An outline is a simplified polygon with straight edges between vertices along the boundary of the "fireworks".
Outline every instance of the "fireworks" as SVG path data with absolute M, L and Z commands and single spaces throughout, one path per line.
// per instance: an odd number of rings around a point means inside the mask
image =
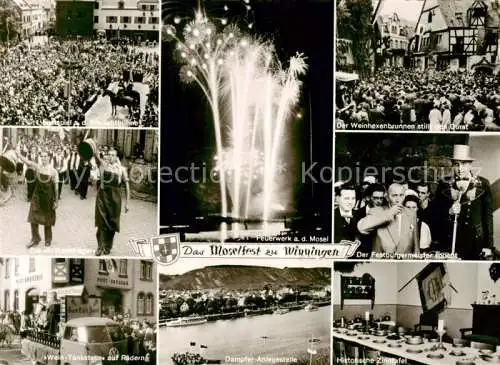
M 274 191 L 277 180 L 286 166 L 280 157 L 287 122 L 292 119 L 292 110 L 299 99 L 301 84 L 300 78 L 307 70 L 306 57 L 299 53 L 290 59 L 287 68 L 278 60 L 272 43 L 244 33 L 235 24 L 228 24 L 227 18 L 210 20 L 199 7 L 194 17 L 182 26 L 180 18 L 174 17 L 173 24 L 165 24 L 163 30 L 164 39 L 176 42 L 176 56 L 181 66 L 181 81 L 188 83 L 194 82 L 201 88 L 210 105 L 214 122 L 217 169 L 220 173 L 221 215 L 225 218 L 228 214 L 228 206 L 227 189 L 231 198 L 231 215 L 239 217 L 247 217 L 254 191 L 262 191 L 263 197 L 260 217 L 264 223 L 264 230 L 272 212 L 272 207 L 283 203 L 275 201 Z M 251 7 L 246 0 L 245 7 Z

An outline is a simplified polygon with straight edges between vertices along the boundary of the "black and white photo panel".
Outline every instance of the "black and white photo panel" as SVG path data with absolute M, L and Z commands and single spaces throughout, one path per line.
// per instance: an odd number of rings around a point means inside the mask
M 351 258 L 365 259 L 486 260 L 498 259 L 500 236 L 500 135 L 488 134 L 438 134 L 350 133 L 336 133 L 335 162 L 334 241 L 338 243 L 345 241 L 358 243 L 357 250 Z
M 157 267 L 153 261 L 132 259 L 90 259 L 59 257 L 45 257 L 39 256 L 6 257 L 0 258 L 0 268 L 1 316 L 2 320 L 0 358 L 4 364 L 98 364 L 103 363 L 157 365 Z
M 0 128 L 0 174 L 1 178 L 0 199 L 0 246 L 3 254 L 14 255 L 24 254 L 98 256 L 104 255 L 123 256 L 135 256 L 135 249 L 127 242 L 132 239 L 148 239 L 157 234 L 157 218 L 158 132 L 152 129 L 101 129 L 97 130 L 56 127 L 41 128 Z
M 496 1 L 468 1 L 454 0 L 443 2 L 437 1 L 401 0 L 344 0 L 336 2 L 336 25 L 335 125 L 337 130 L 373 130 L 450 132 L 457 131 L 500 131 L 500 92 L 498 47 L 500 15 Z
M 163 5 L 164 26 L 162 33 L 162 129 L 161 162 L 164 167 L 161 194 L 160 233 L 179 233 L 182 242 L 246 242 L 259 243 L 271 239 L 281 242 L 331 243 L 331 204 L 333 57 L 333 2 L 308 0 L 299 2 L 281 1 L 166 1 Z
M 159 124 L 158 102 L 159 98 L 159 66 L 160 2 L 149 1 L 139 5 L 131 0 L 107 4 L 100 2 L 75 2 L 63 0 L 53 4 L 47 3 L 31 4 L 29 16 L 24 14 L 21 22 L 21 6 L 16 4 L 9 9 L 8 19 L 2 28 L 2 61 L 0 68 L 0 125 L 19 126 L 116 127 L 130 127 L 157 128 Z M 116 16 L 123 12 L 126 7 L 126 16 Z

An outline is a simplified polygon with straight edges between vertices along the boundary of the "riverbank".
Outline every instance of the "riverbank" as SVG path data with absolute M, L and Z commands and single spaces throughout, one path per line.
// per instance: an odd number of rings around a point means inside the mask
M 220 320 L 227 320 L 236 319 L 244 317 L 261 316 L 259 315 L 273 314 L 275 310 L 280 309 L 285 309 L 291 311 L 295 311 L 304 310 L 305 306 L 309 304 L 313 304 L 318 307 L 323 307 L 328 306 L 332 303 L 329 299 L 328 301 L 316 302 L 312 303 L 309 301 L 295 303 L 291 305 L 259 309 L 245 309 L 234 312 L 214 314 L 199 315 L 198 318 L 205 319 L 209 322 L 214 322 Z M 159 326 L 162 327 L 166 326 L 167 322 L 171 321 L 177 318 L 159 318 Z

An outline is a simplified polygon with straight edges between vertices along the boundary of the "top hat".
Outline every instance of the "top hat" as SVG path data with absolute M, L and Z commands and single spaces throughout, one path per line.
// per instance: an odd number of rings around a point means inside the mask
M 363 180 L 363 184 L 375 184 L 376 182 L 376 177 L 372 175 L 368 175 L 370 176 L 365 176 Z
M 17 153 L 13 150 L 9 150 L 4 153 L 4 154 L 0 156 L 0 165 L 5 171 L 10 173 L 15 172 L 16 168 L 16 165 L 18 161 L 17 157 Z
M 466 145 L 454 145 L 453 155 L 452 160 L 461 161 L 466 161 L 471 162 L 475 160 L 475 159 L 470 156 L 470 146 Z

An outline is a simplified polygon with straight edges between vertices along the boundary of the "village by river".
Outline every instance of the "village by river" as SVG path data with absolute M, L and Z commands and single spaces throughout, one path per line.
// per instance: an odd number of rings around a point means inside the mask
M 280 314 L 270 314 L 209 322 L 198 325 L 183 327 L 163 327 L 159 333 L 159 364 L 174 364 L 171 357 L 177 353 L 199 353 L 203 358 L 213 360 L 220 360 L 224 363 L 258 363 L 257 358 L 267 358 L 267 361 L 259 361 L 270 363 L 277 360 L 281 363 L 293 363 L 302 362 L 305 358 L 309 363 L 309 355 L 307 351 L 310 338 L 316 339 L 313 346 L 318 353 L 313 357 L 323 357 L 322 364 L 330 352 L 330 328 L 331 306 L 324 306 L 313 312 L 303 310 Z M 289 358 L 291 361 L 282 361 Z

